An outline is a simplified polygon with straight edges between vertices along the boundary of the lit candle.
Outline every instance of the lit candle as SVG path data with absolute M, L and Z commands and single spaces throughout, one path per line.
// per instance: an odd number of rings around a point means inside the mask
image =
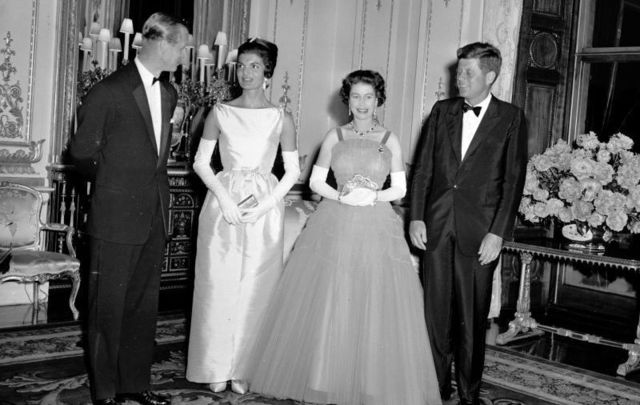
M 226 62 L 229 67 L 228 74 L 228 78 L 227 80 L 234 84 L 236 77 L 237 56 L 238 50 L 236 49 L 232 49 L 228 54 L 226 60 Z
M 83 51 L 83 55 L 82 72 L 86 71 L 90 69 L 90 62 L 89 53 L 92 52 L 92 39 L 88 37 L 84 37 L 82 41 L 81 50 Z
M 99 45 L 98 43 L 99 62 L 101 69 L 107 69 L 108 65 L 107 54 L 108 47 L 108 43 L 111 38 L 111 34 L 109 29 L 102 28 L 99 35 L 98 39 Z
M 129 52 L 129 47 L 130 35 L 134 33 L 133 24 L 131 18 L 124 18 L 120 28 L 120 32 L 124 34 L 124 47 L 123 60 L 122 62 L 125 66 L 128 62 Z
M 200 83 L 204 83 L 205 73 L 204 63 L 209 57 L 210 53 L 208 45 L 204 44 L 203 44 L 199 46 L 197 54 L 198 59 L 200 67 Z
M 112 38 L 109 42 L 109 70 L 113 71 L 117 70 L 118 66 L 118 53 L 122 51 L 122 45 L 119 38 Z
M 182 62 L 183 68 L 183 72 L 187 71 L 192 69 L 192 65 L 193 49 L 194 48 L 193 41 L 193 35 L 189 34 L 187 42 L 185 48 L 183 52 L 183 60 L 182 58 L 183 64 Z
M 135 33 L 134 38 L 132 44 L 132 49 L 137 52 L 137 50 L 141 48 L 142 46 L 142 34 L 138 32 L 139 33 Z
M 218 47 L 216 63 L 216 71 L 222 67 L 226 57 L 227 40 L 227 36 L 225 32 L 219 31 L 216 36 L 214 44 Z
M 96 22 L 92 22 L 90 27 L 89 34 L 90 39 L 91 37 L 92 43 L 92 50 L 91 52 L 92 56 L 92 60 L 97 60 L 98 56 L 98 39 L 100 32 L 101 28 L 100 24 Z
M 193 79 L 194 70 L 195 58 L 194 42 L 193 35 L 189 34 L 187 42 L 185 49 L 186 49 L 187 55 L 188 64 L 186 68 L 186 69 L 191 75 L 191 79 Z

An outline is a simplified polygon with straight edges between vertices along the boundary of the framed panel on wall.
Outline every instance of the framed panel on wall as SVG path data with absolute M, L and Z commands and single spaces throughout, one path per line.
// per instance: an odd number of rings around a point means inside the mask
M 34 65 L 37 29 L 38 4 L 36 0 L 29 1 L 7 1 L 0 3 L 0 13 L 13 16 L 0 31 L 2 39 L 0 46 L 0 52 L 2 59 L 0 66 L 0 74 L 2 78 L 0 82 L 0 174 L 31 174 L 35 171 L 30 165 L 40 160 L 42 140 L 36 142 L 32 140 L 31 118 L 32 110 Z

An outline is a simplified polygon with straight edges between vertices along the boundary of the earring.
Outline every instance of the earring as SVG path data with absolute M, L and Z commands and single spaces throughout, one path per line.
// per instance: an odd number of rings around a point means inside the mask
M 265 90 L 269 87 L 270 83 L 269 79 L 265 78 L 263 82 L 263 90 Z
M 378 110 L 374 109 L 373 114 L 373 120 L 375 124 L 378 124 L 377 111 Z

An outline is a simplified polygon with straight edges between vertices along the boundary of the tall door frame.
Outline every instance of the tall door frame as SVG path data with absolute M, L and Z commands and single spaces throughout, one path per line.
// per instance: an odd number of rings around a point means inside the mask
M 571 65 L 572 56 L 575 46 L 575 34 L 574 25 L 577 21 L 577 17 L 580 0 L 551 1 L 537 0 L 524 0 L 523 14 L 520 32 L 517 69 L 515 83 L 514 103 L 524 108 L 528 120 L 529 136 L 529 155 L 540 153 L 560 138 L 567 139 L 567 134 L 570 98 L 574 65 Z

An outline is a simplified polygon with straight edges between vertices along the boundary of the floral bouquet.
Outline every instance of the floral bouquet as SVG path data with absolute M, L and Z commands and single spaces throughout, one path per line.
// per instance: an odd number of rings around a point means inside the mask
M 579 234 L 584 234 L 592 230 L 603 231 L 603 241 L 610 241 L 614 233 L 626 231 L 640 234 L 640 157 L 632 152 L 633 140 L 620 133 L 614 134 L 607 143 L 599 141 L 595 133 L 579 135 L 576 141 L 576 147 L 572 148 L 566 141 L 560 140 L 541 154 L 532 157 L 527 166 L 526 179 L 519 211 L 527 222 L 534 223 L 545 223 L 556 217 L 561 224 L 574 224 Z
M 223 78 L 225 76 L 220 73 L 206 84 L 192 80 L 186 75 L 180 83 L 172 82 L 178 93 L 180 99 L 185 105 L 197 108 L 202 107 L 212 107 L 215 103 L 233 98 L 233 90 L 232 85 Z

